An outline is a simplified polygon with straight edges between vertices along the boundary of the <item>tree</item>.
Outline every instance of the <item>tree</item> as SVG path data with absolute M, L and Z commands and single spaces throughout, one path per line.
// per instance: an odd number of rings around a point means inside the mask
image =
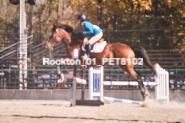
M 77 25 L 76 18 L 78 14 L 83 13 L 87 15 L 88 21 L 100 26 L 104 31 L 104 38 L 109 42 L 121 42 L 130 45 L 139 45 L 143 46 L 147 49 L 162 49 L 185 48 L 185 34 L 184 30 L 185 22 L 185 1 L 181 0 L 119 0 L 49 0 L 43 5 L 39 5 L 35 4 L 34 6 L 26 5 L 27 21 L 28 26 L 30 30 L 34 35 L 34 39 L 35 43 L 39 43 L 47 40 L 50 33 L 51 32 L 50 25 L 55 24 L 59 25 L 66 24 L 71 26 L 76 30 L 74 31 L 79 31 L 83 29 L 80 25 Z M 0 9 L 0 22 L 1 28 L 0 32 L 16 32 L 19 27 L 19 6 L 10 5 L 9 0 L 0 1 L 1 5 L 3 5 Z
M 120 42 L 125 43 L 131 45 L 141 45 L 148 49 L 164 49 L 179 48 L 184 41 L 184 35 L 182 35 L 184 32 L 184 26 L 181 19 L 184 15 L 183 14 L 184 12 L 185 2 L 181 0 L 174 1 L 166 0 L 160 1 L 162 0 L 102 0 L 102 2 L 91 0 L 82 0 L 78 1 L 72 0 L 70 2 L 73 9 L 78 10 L 78 14 L 82 12 L 88 16 L 90 21 L 101 26 L 104 30 L 104 34 L 107 41 L 112 42 Z M 101 19 L 98 18 L 101 17 Z

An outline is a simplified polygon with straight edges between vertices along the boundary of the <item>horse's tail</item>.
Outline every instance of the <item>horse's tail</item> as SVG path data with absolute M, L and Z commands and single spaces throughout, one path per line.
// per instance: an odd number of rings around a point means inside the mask
M 133 51 L 134 51 L 136 59 L 137 58 L 143 58 L 143 62 L 147 65 L 146 66 L 150 68 L 157 77 L 157 72 L 151 62 L 148 56 L 146 51 L 143 47 L 139 46 L 130 46 Z

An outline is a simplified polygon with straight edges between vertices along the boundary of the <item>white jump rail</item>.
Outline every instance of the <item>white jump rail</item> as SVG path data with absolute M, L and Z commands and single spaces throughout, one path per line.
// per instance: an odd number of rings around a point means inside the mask
M 79 78 L 76 77 L 75 79 L 76 83 L 81 84 L 87 84 L 87 81 L 83 79 Z
M 104 80 L 103 85 L 126 85 L 124 86 L 129 85 L 137 86 L 138 84 L 138 82 L 136 81 L 130 81 L 132 82 L 126 81 L 105 81 Z M 145 86 L 146 85 L 151 85 L 155 86 L 158 85 L 156 82 L 143 82 Z

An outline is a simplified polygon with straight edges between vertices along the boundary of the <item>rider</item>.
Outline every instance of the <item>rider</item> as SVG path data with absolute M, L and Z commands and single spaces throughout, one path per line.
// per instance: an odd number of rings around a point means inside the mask
M 77 20 L 79 20 L 79 22 L 85 29 L 86 30 L 80 33 L 84 35 L 88 35 L 92 34 L 93 36 L 91 37 L 87 43 L 86 47 L 85 50 L 86 48 L 86 53 L 84 57 L 86 60 L 87 56 L 88 58 L 91 50 L 91 45 L 101 39 L 103 35 L 103 30 L 98 26 L 91 23 L 87 21 L 86 20 L 86 16 L 84 14 L 80 14 L 80 16 L 79 14 Z

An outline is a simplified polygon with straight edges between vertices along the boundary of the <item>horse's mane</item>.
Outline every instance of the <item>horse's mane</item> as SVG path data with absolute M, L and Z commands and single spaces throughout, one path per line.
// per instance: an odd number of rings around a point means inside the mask
M 71 33 L 72 33 L 71 40 L 72 41 L 70 45 L 73 46 L 71 45 L 75 45 L 82 44 L 82 42 L 84 38 L 84 36 L 75 32 L 74 32 L 72 27 L 68 25 L 61 25 L 57 26 L 57 28 L 61 28 L 65 30 L 66 32 Z
M 58 28 L 62 28 L 63 29 L 67 32 L 69 33 L 73 33 L 73 28 L 71 26 L 67 25 L 59 25 Z

